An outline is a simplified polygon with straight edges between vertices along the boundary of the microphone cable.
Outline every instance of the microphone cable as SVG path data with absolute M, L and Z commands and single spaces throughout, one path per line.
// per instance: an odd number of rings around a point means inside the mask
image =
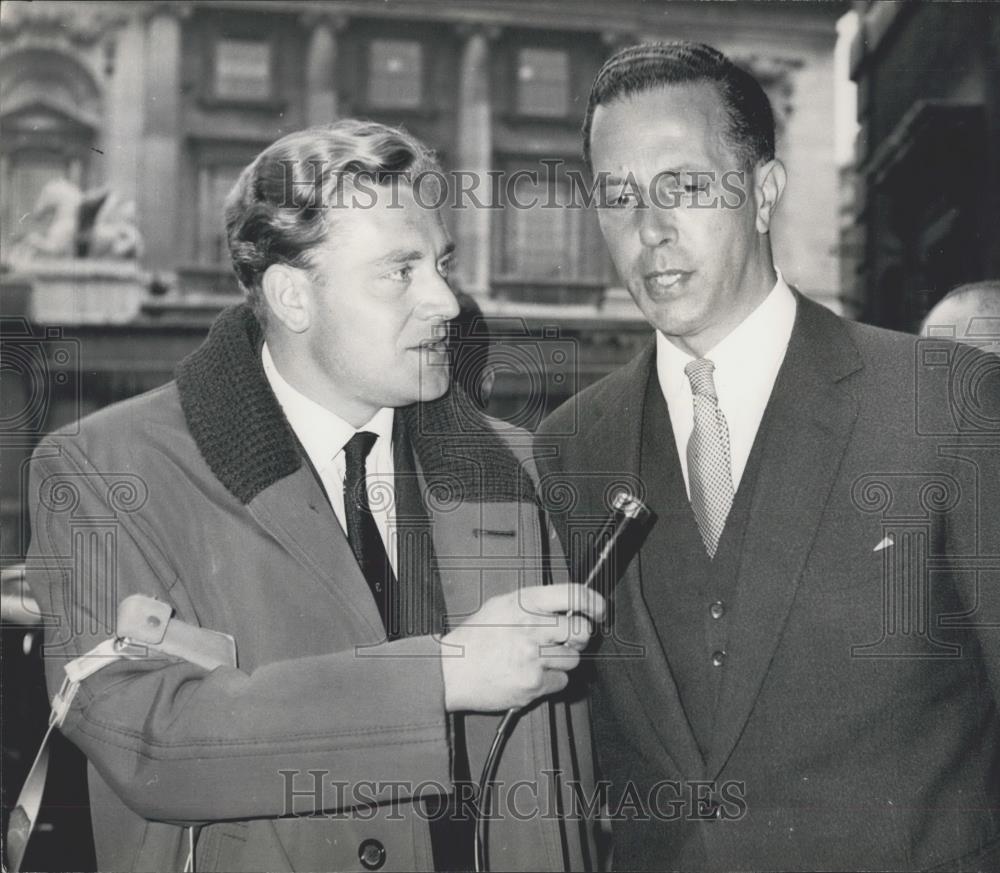
M 657 517 L 642 501 L 626 490 L 620 490 L 613 499 L 611 512 L 596 538 L 596 553 L 592 556 L 582 585 L 597 591 L 608 599 Z M 486 808 L 488 798 L 492 806 L 493 786 L 500 756 L 521 709 L 513 707 L 506 712 L 498 726 L 478 782 L 478 805 L 474 834 L 474 873 L 488 873 L 486 850 L 488 816 L 492 810 Z

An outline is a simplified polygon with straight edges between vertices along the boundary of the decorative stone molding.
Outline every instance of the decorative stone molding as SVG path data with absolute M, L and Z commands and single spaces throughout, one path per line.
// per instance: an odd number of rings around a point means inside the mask
M 794 109 L 794 74 L 805 65 L 802 58 L 780 57 L 768 55 L 745 54 L 732 56 L 733 61 L 751 73 L 759 82 L 771 100 L 778 132 L 782 131 Z
M 144 18 L 148 19 L 159 16 L 164 15 L 181 20 L 187 20 L 192 16 L 194 9 L 194 0 L 154 0 L 154 2 L 147 2 L 143 10 Z
M 129 15 L 121 10 L 120 5 L 110 3 L 102 5 L 72 3 L 36 3 L 9 4 L 0 23 L 0 41 L 11 43 L 18 48 L 22 42 L 40 41 L 49 48 L 53 43 L 81 47 L 90 47 L 127 22 Z
M 350 23 L 350 16 L 343 13 L 313 9 L 309 9 L 298 16 L 298 21 L 304 29 L 309 30 L 319 27 L 327 27 L 335 35 L 344 31 Z
M 457 35 L 465 41 L 474 36 L 482 36 L 489 42 L 495 42 L 500 39 L 503 34 L 503 27 L 492 24 L 480 24 L 465 22 L 459 22 L 454 28 Z
M 138 316 L 147 297 L 150 276 L 135 263 L 109 260 L 53 259 L 35 261 L 23 272 L 16 275 L 31 285 L 29 314 L 35 324 L 73 325 L 92 324 L 121 324 L 131 322 Z

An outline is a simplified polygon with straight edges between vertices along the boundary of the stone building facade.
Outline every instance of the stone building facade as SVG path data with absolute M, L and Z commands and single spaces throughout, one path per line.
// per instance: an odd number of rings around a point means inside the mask
M 957 284 L 1000 276 L 1000 7 L 991 3 L 957 3 L 953 4 L 862 2 L 853 4 L 862 21 L 852 48 L 851 75 L 858 85 L 858 115 L 861 126 L 855 166 L 855 209 L 851 268 L 844 277 L 844 294 L 859 301 L 859 318 L 874 324 L 912 331 L 939 298 Z
M 33 338 L 50 329 L 68 339 L 74 355 L 47 358 L 41 384 L 6 369 L 3 375 L 14 434 L 6 450 L 23 457 L 38 433 L 169 379 L 176 360 L 198 343 L 214 313 L 238 297 L 222 233 L 221 203 L 239 171 L 261 148 L 288 131 L 350 115 L 403 125 L 436 148 L 446 168 L 475 174 L 531 172 L 513 192 L 521 199 L 559 204 L 570 194 L 566 170 L 583 171 L 579 132 L 591 80 L 605 57 L 619 46 L 645 40 L 683 38 L 711 42 L 753 70 L 772 96 L 779 121 L 779 150 L 789 168 L 790 182 L 774 234 L 778 262 L 788 279 L 808 294 L 840 310 L 837 246 L 838 178 L 833 151 L 833 49 L 841 3 L 791 4 L 551 0 L 361 2 L 186 0 L 175 2 L 8 2 L 0 10 L 0 203 L 3 311 L 14 334 Z M 450 209 L 460 264 L 459 282 L 522 348 L 541 336 L 564 338 L 573 352 L 568 372 L 538 380 L 539 355 L 522 355 L 500 372 L 492 412 L 518 417 L 531 427 L 544 411 L 631 357 L 649 333 L 609 264 L 592 209 Z M 143 250 L 127 266 L 75 258 L 12 269 L 7 257 L 48 180 L 68 178 L 83 191 L 111 191 L 133 204 Z M 3 516 L 15 514 L 17 483 L 4 481 Z

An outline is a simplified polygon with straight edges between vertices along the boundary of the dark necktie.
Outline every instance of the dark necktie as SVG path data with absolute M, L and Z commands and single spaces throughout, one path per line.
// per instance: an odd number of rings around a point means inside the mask
M 346 466 L 344 485 L 344 501 L 347 535 L 353 553 L 371 590 L 390 641 L 400 638 L 397 581 L 369 504 L 366 482 L 366 459 L 377 439 L 377 435 L 367 431 L 359 431 L 344 446 Z

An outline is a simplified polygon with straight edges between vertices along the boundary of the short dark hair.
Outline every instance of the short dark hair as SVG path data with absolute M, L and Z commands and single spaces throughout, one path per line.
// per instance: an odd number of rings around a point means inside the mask
M 678 41 L 648 43 L 624 48 L 607 60 L 598 73 L 592 86 L 583 127 L 583 153 L 587 166 L 591 167 L 590 139 L 593 116 L 597 106 L 662 86 L 706 82 L 715 86 L 728 116 L 728 128 L 724 133 L 725 140 L 745 169 L 751 169 L 760 162 L 773 159 L 775 147 L 775 122 L 770 100 L 757 80 L 715 48 L 701 43 Z
M 376 184 L 384 184 L 394 179 L 413 180 L 423 172 L 440 173 L 440 167 L 432 151 L 403 130 L 368 121 L 347 119 L 290 133 L 265 149 L 245 168 L 227 198 L 224 209 L 226 234 L 234 270 L 246 297 L 261 323 L 266 324 L 267 306 L 261 290 L 262 275 L 273 263 L 311 270 L 311 251 L 327 238 L 333 215 L 345 211 L 331 208 L 337 201 L 337 189 L 362 175 Z M 314 185 L 318 167 L 322 173 L 319 186 Z

